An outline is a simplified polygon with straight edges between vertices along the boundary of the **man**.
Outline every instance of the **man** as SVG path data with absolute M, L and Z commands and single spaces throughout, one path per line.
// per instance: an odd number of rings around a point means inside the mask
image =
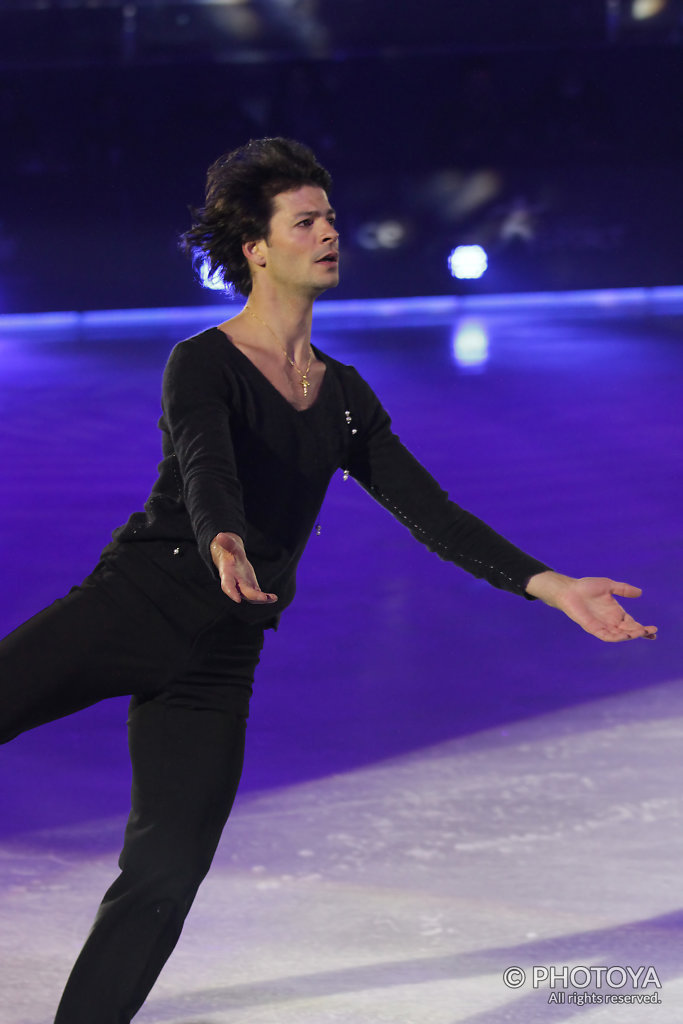
M 163 461 L 146 507 L 118 529 L 95 570 L 81 585 L 8 636 L 0 647 L 3 668 L 0 719 L 3 739 L 112 695 L 132 693 L 129 726 L 133 779 L 132 807 L 120 861 L 121 873 L 105 895 L 92 930 L 70 976 L 56 1016 L 56 1024 L 124 1024 L 139 1010 L 178 938 L 195 893 L 210 864 L 238 787 L 251 688 L 265 628 L 273 628 L 294 595 L 296 569 L 333 472 L 342 467 L 433 551 L 498 587 L 554 605 L 599 639 L 614 641 L 656 635 L 624 612 L 613 596 L 638 596 L 639 589 L 605 579 L 576 580 L 551 571 L 453 503 L 392 432 L 388 415 L 359 374 L 311 346 L 312 302 L 339 279 L 339 236 L 328 196 L 330 177 L 305 147 L 281 138 L 254 142 L 218 160 L 209 170 L 206 202 L 183 242 L 248 298 L 244 309 L 229 321 L 175 346 L 163 375 Z

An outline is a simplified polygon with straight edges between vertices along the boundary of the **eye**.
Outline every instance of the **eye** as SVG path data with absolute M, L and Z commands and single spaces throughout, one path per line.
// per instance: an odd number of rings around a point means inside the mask
M 308 227 L 312 225 L 313 223 L 313 219 L 311 218 L 306 218 L 298 222 L 297 226 L 303 226 Z

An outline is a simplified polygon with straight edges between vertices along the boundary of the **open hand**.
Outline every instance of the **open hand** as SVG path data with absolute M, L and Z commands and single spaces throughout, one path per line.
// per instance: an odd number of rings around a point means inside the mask
M 277 595 L 263 592 L 258 583 L 253 567 L 247 558 L 241 538 L 234 533 L 219 533 L 211 542 L 210 553 L 220 577 L 222 591 L 236 603 L 241 603 L 243 599 L 249 603 L 258 604 L 273 603 L 277 601 Z
M 611 642 L 639 638 L 656 639 L 657 626 L 642 626 L 616 601 L 615 596 L 631 598 L 639 597 L 642 593 L 641 588 L 606 578 L 588 577 L 577 579 L 549 571 L 533 576 L 527 585 L 527 592 L 562 611 L 586 631 L 601 640 Z

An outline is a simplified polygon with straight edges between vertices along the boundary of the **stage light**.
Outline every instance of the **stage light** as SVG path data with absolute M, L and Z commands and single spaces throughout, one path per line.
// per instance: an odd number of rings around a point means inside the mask
M 197 272 L 202 286 L 210 290 L 219 291 L 226 291 L 227 289 L 219 270 L 215 271 L 212 276 L 210 273 L 210 266 L 207 258 L 198 265 Z
M 488 259 L 485 250 L 479 245 L 459 245 L 452 250 L 448 258 L 448 266 L 452 276 L 459 279 L 476 279 L 481 277 L 485 272 L 488 266 Z
M 389 219 L 384 221 L 375 221 L 364 224 L 356 233 L 357 242 L 361 247 L 369 250 L 392 249 L 400 247 L 406 239 L 406 226 L 398 220 Z
M 454 360 L 459 367 L 467 369 L 482 368 L 488 359 L 489 353 L 489 339 L 485 325 L 482 321 L 475 319 L 466 319 L 459 323 L 455 328 L 452 339 L 452 351 Z
M 633 0 L 631 11 L 632 18 L 635 20 L 646 20 L 659 14 L 667 7 L 668 0 Z

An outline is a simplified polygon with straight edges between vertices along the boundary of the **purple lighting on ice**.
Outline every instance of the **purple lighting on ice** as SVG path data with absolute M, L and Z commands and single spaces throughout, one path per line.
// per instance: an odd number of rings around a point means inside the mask
M 478 319 L 467 318 L 456 325 L 452 338 L 452 349 L 455 363 L 462 368 L 471 369 L 481 369 L 489 358 L 489 339 L 485 321 Z

